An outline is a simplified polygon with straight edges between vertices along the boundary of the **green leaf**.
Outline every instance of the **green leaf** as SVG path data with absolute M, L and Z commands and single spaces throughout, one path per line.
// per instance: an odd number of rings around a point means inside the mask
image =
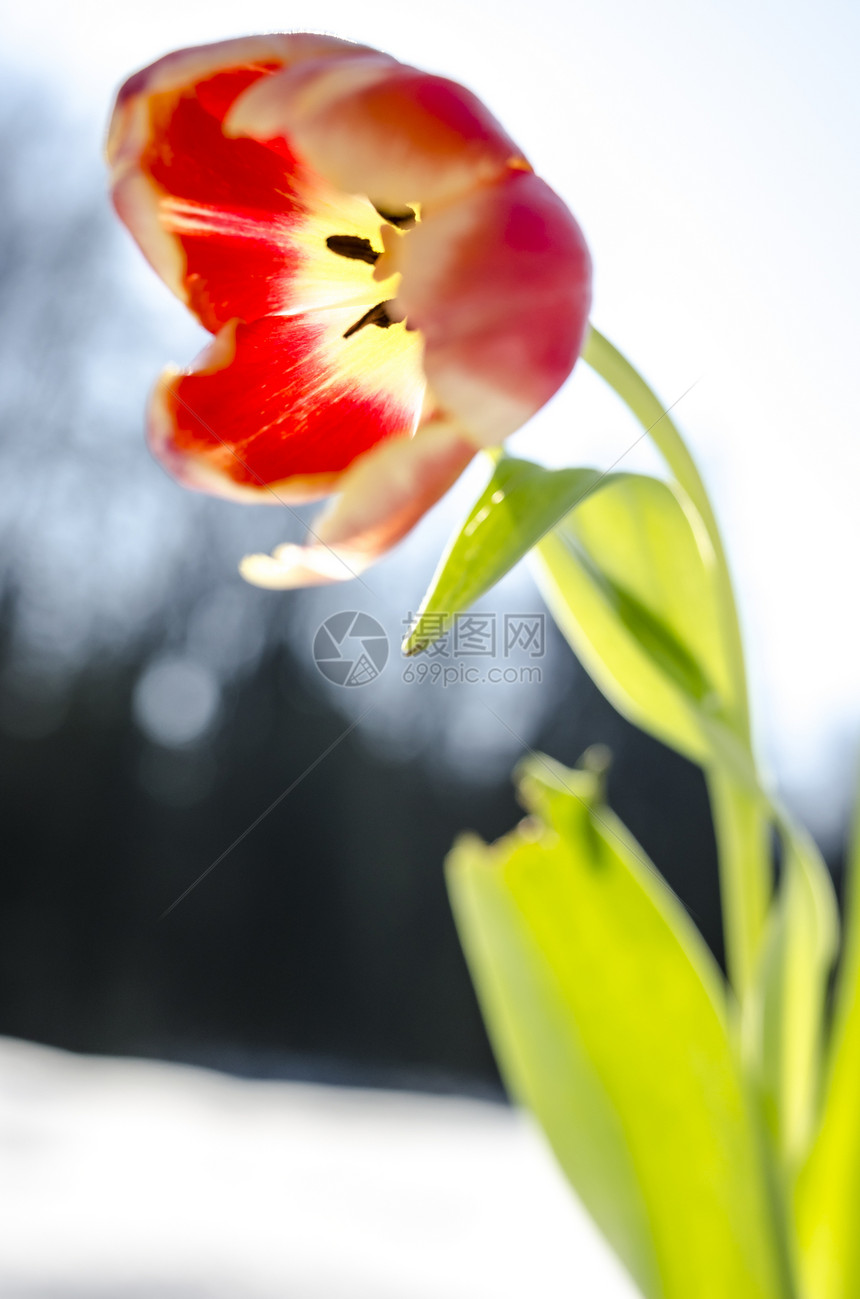
M 586 669 L 618 710 L 643 729 L 702 764 L 714 758 L 711 730 L 715 722 L 739 732 L 741 703 L 728 658 L 720 619 L 716 561 L 711 541 L 694 508 L 664 482 L 647 476 L 620 474 L 605 480 L 537 549 L 541 585 L 550 610 Z
M 539 756 L 525 765 L 520 793 L 534 816 L 492 848 L 471 837 L 458 842 L 449 860 L 448 879 L 457 924 L 500 1065 L 512 1091 L 536 1114 L 573 1186 L 646 1295 L 665 1299 L 767 1299 L 784 1294 L 782 1258 L 769 1202 L 758 1127 L 737 1064 L 722 977 L 694 925 L 624 827 L 601 802 L 598 778 L 588 772 L 570 772 Z
M 552 471 L 522 459 L 502 458 L 497 464 L 491 479 L 458 533 L 451 540 L 432 579 L 414 624 L 404 644 L 404 652 L 411 655 L 422 651 L 445 633 L 454 615 L 471 606 L 510 570 L 523 556 L 605 477 L 597 470 L 580 468 Z
M 789 1170 L 794 1171 L 807 1152 L 818 1116 L 827 985 L 838 942 L 838 909 L 829 873 L 813 841 L 805 832 L 780 817 L 784 854 L 783 874 L 776 906 L 770 914 L 763 961 L 761 1026 L 762 1078 L 766 1111 L 776 1143 Z
M 860 1293 L 860 1049 L 860 807 L 858 803 L 851 856 L 848 865 L 844 944 L 835 997 L 835 1009 L 828 1055 L 821 1123 L 810 1155 L 798 1179 L 795 1200 L 802 1273 L 807 1293 L 818 1299 L 850 1299 Z

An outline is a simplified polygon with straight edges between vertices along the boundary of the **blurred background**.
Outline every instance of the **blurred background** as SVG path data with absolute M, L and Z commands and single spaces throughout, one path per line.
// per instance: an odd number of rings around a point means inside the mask
M 580 219 L 596 261 L 595 323 L 641 367 L 685 428 L 715 498 L 740 592 L 761 750 L 786 799 L 811 826 L 838 878 L 860 721 L 856 642 L 858 270 L 858 12 L 842 0 L 819 4 L 657 1 L 653 4 L 434 0 L 433 6 L 333 1 L 113 5 L 4 4 L 0 53 L 0 759 L 1 783 L 0 1035 L 78 1051 L 203 1064 L 244 1076 L 502 1096 L 446 904 L 441 861 L 463 829 L 494 839 L 517 819 L 509 771 L 529 748 L 570 763 L 597 740 L 613 749 L 610 799 L 688 906 L 720 957 L 716 864 L 703 786 L 696 770 L 625 725 L 603 701 L 548 623 L 538 673 L 494 685 L 405 681 L 397 644 L 445 543 L 485 481 L 479 466 L 362 585 L 282 595 L 250 589 L 236 574 L 239 557 L 303 535 L 302 517 L 287 509 L 235 506 L 183 492 L 150 460 L 141 435 L 146 394 L 164 364 L 191 360 L 205 336 L 150 271 L 107 204 L 100 147 L 113 93 L 128 73 L 172 48 L 266 29 L 329 30 L 466 82 L 487 102 Z M 512 446 L 543 463 L 657 468 L 626 412 L 583 367 Z M 368 685 L 347 689 L 326 680 L 313 662 L 314 633 L 333 612 L 356 610 L 376 618 L 392 644 L 386 669 Z M 481 605 L 488 618 L 542 614 L 541 601 L 523 565 Z

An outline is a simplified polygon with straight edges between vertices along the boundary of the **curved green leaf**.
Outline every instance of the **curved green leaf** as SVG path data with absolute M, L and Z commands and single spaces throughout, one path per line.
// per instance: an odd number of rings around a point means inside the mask
M 806 1292 L 818 1299 L 851 1299 L 860 1293 L 860 1059 L 860 807 L 858 803 L 851 856 L 848 865 L 844 947 L 836 989 L 835 1006 L 821 1121 L 812 1150 L 798 1181 L 796 1193 L 797 1230 Z
M 710 729 L 716 721 L 731 729 L 739 705 L 720 620 L 713 547 L 697 514 L 664 482 L 647 476 L 620 474 L 608 479 L 537 547 L 540 584 L 553 615 L 591 676 L 618 710 L 642 728 L 702 764 L 714 759 Z
M 490 481 L 442 557 L 403 648 L 408 655 L 419 653 L 444 634 L 454 616 L 472 605 L 509 571 L 527 552 L 605 478 L 599 471 L 586 468 L 549 470 L 527 461 L 504 457 L 498 462 Z
M 784 818 L 779 822 L 785 852 L 779 896 L 770 917 L 763 962 L 761 1035 L 762 1075 L 766 1110 L 775 1139 L 788 1169 L 793 1171 L 807 1152 L 818 1116 L 827 985 L 838 942 L 838 909 L 828 870 L 810 836 Z
M 572 1184 L 646 1295 L 670 1299 L 773 1299 L 786 1293 L 779 1242 L 768 1197 L 759 1133 L 737 1064 L 721 975 L 692 922 L 620 822 L 601 804 L 596 777 L 535 758 L 526 765 L 521 794 L 535 816 L 491 848 L 472 837 L 459 842 L 449 860 L 449 886 L 458 927 L 499 1062 L 512 1090 L 536 1114 Z

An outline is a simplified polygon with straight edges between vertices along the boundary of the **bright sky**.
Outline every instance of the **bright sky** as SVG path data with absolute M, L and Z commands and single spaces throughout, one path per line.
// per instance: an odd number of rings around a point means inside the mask
M 221 3 L 70 4 L 30 0 L 6 14 L 6 57 L 47 76 L 93 124 L 106 114 L 111 92 L 129 71 L 171 48 L 251 31 L 282 28 L 327 30 L 385 48 L 399 57 L 465 81 L 489 103 L 541 172 L 573 207 L 591 244 L 596 266 L 595 323 L 631 356 L 669 404 L 698 380 L 676 410 L 713 490 L 740 589 L 762 750 L 789 793 L 817 829 L 826 829 L 847 802 L 860 717 L 855 559 L 860 553 L 857 343 L 860 317 L 860 191 L 856 163 L 860 147 L 860 108 L 856 72 L 860 11 L 841 0 L 816 5 L 740 0 L 591 1 L 435 0 L 428 5 L 377 0 Z M 578 375 L 546 412 L 518 438 L 518 451 L 553 462 L 610 464 L 636 438 L 635 428 L 587 375 Z

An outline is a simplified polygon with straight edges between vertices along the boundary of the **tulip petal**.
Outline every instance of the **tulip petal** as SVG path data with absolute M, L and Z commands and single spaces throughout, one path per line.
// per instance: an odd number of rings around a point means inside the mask
M 149 439 L 154 453 L 183 484 L 232 499 L 275 503 L 311 499 L 327 494 L 347 466 L 383 439 L 409 437 L 418 421 L 424 392 L 420 337 L 400 323 L 383 328 L 370 324 L 344 338 L 357 321 L 355 306 L 290 317 L 267 317 L 247 325 L 236 321 L 225 326 L 187 374 L 167 370 L 157 386 L 150 408 Z
M 363 54 L 337 60 L 310 61 L 251 86 L 236 102 L 225 120 L 226 132 L 276 144 L 286 139 L 330 184 L 347 193 L 365 193 L 382 212 L 401 213 L 420 203 L 422 210 L 446 203 L 502 176 L 510 168 L 529 169 L 522 153 L 485 106 L 471 92 L 456 83 L 406 66 L 384 55 Z
M 534 175 L 519 149 L 478 99 L 458 84 L 413 69 L 377 51 L 321 35 L 250 37 L 172 54 L 130 78 L 118 96 L 108 146 L 115 206 L 155 268 L 216 338 L 188 372 L 165 372 L 152 399 L 148 437 L 157 456 L 186 485 L 238 500 L 297 502 L 343 489 L 334 507 L 317 522 L 313 543 L 246 559 L 243 572 L 261 585 L 287 587 L 351 577 L 396 543 L 448 488 L 480 447 L 498 442 L 525 422 L 567 378 L 583 341 L 590 298 L 590 262 L 580 230 L 560 200 Z
M 378 239 L 380 218 L 366 198 L 336 191 L 299 159 L 285 141 L 274 151 L 251 140 L 225 137 L 222 120 L 239 94 L 288 63 L 292 66 L 309 59 L 315 68 L 346 59 L 362 48 L 327 37 L 272 37 L 227 42 L 171 55 L 132 77 L 120 91 L 108 141 L 115 207 L 160 275 L 212 333 L 235 317 L 249 321 L 274 313 L 291 314 L 338 303 L 368 301 L 366 267 L 332 255 L 324 242 L 332 234 Z
M 438 212 L 431 212 L 397 244 L 396 266 L 403 276 L 393 311 L 422 333 L 425 343 L 424 366 L 429 388 L 440 407 L 481 445 L 495 445 L 521 426 L 555 393 L 568 376 L 582 347 L 590 304 L 591 266 L 583 235 L 564 203 L 533 173 L 520 172 L 481 189 Z
M 273 555 L 249 555 L 242 561 L 239 569 L 248 582 L 270 589 L 289 589 L 355 578 L 400 541 L 455 482 L 475 454 L 475 446 L 451 425 L 435 422 L 419 430 L 413 441 L 388 441 L 357 461 L 341 480 L 342 491 L 333 506 L 313 524 L 310 544 L 279 546 Z

